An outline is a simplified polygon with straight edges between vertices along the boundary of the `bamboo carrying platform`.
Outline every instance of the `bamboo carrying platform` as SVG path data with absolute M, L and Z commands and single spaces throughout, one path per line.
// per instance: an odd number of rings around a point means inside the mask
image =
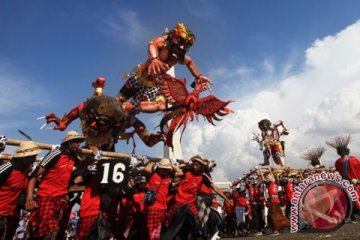
M 116 159 L 126 159 L 130 160 L 132 156 L 131 154 L 122 153 L 116 152 L 102 151 L 100 156 L 104 157 Z M 53 147 L 53 145 L 47 143 L 37 142 L 33 141 L 39 148 L 47 150 L 51 150 Z M 19 146 L 22 141 L 23 143 L 23 140 L 12 139 L 8 139 L 6 143 L 6 145 Z M 93 150 L 81 148 L 80 151 L 84 154 L 93 154 Z M 161 158 L 151 157 L 147 157 L 148 160 L 156 162 L 161 160 Z M 135 157 L 139 160 L 144 160 L 145 157 L 140 155 L 136 155 Z M 10 158 L 9 154 L 1 154 L 5 156 L 3 157 Z

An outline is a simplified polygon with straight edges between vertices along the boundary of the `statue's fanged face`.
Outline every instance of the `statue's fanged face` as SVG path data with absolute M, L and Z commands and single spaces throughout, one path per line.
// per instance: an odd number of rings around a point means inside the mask
M 192 30 L 187 29 L 184 24 L 180 23 L 178 23 L 175 27 L 171 35 L 171 44 L 173 53 L 177 56 L 181 58 L 183 58 L 188 50 L 189 50 L 194 43 L 195 41 L 195 35 L 190 31 Z
M 82 129 L 83 133 L 87 140 L 89 144 L 96 146 L 107 145 L 115 144 L 117 140 L 120 133 L 124 131 L 126 124 L 126 119 L 121 106 L 112 97 L 104 96 L 95 96 L 90 98 L 85 102 L 83 111 L 82 111 L 80 116 Z

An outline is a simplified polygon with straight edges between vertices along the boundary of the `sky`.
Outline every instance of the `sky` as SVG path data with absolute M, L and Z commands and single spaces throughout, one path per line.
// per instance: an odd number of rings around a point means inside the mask
M 27 1 L 13 0 L 0 1 L 0 85 L 0 133 L 15 139 L 25 139 L 17 130 L 25 131 L 35 141 L 57 144 L 64 137 L 65 132 L 39 129 L 43 122 L 37 118 L 53 111 L 60 117 L 92 94 L 91 82 L 102 75 L 107 79 L 105 91 L 108 96 L 115 96 L 125 81 L 120 76 L 129 72 L 139 63 L 147 59 L 147 44 L 153 37 L 161 35 L 166 27 L 173 28 L 177 22 L 182 22 L 196 34 L 196 42 L 188 53 L 203 74 L 213 80 L 213 93 L 205 92 L 202 96 L 213 94 L 224 100 L 235 100 L 228 106 L 235 112 L 213 126 L 202 119 L 189 123 L 181 141 L 183 158 L 189 158 L 197 153 L 218 161 L 212 178 L 217 181 L 230 180 L 240 176 L 251 168 L 262 162 L 262 154 L 256 142 L 251 140 L 253 132 L 258 133 L 257 123 L 265 117 L 273 121 L 284 120 L 291 134 L 282 138 L 286 141 L 286 165 L 293 167 L 308 167 L 309 163 L 299 157 L 307 148 L 325 146 L 325 141 L 339 135 L 350 134 L 353 139 L 349 146 L 353 155 L 360 157 L 360 46 L 360 2 L 355 0 L 340 1 L 336 0 L 273 0 L 269 1 L 251 0 L 206 1 L 202 0 L 153 1 L 91 0 L 68 1 L 42 0 Z M 161 158 L 164 147 L 160 144 L 151 148 L 147 147 L 136 137 L 136 154 Z M 151 131 L 157 131 L 161 113 L 138 115 Z M 327 147 L 322 159 L 326 166 L 332 167 L 337 157 L 333 149 Z M 186 67 L 180 65 L 175 67 L 175 75 L 192 82 L 192 77 Z M 132 152 L 132 145 L 120 141 L 116 146 L 117 151 L 127 153 Z M 75 121 L 67 129 L 81 131 L 79 122 Z

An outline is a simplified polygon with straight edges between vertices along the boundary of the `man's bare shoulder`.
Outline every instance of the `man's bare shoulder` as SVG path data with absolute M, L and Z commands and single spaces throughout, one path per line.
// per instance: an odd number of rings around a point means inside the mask
M 149 44 L 164 45 L 165 45 L 167 40 L 166 36 L 157 36 L 153 38 L 152 38 L 149 43 Z

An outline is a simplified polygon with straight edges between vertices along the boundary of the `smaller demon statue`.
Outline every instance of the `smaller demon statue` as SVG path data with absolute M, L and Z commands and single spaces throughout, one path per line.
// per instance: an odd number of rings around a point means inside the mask
M 270 164 L 269 160 L 271 156 L 276 165 L 285 166 L 284 160 L 285 154 L 285 142 L 280 140 L 281 135 L 288 135 L 289 131 L 282 120 L 277 121 L 277 122 L 272 124 L 269 119 L 262 119 L 258 124 L 258 126 L 261 131 L 261 135 L 253 133 L 254 135 L 252 140 L 258 142 L 260 146 L 260 150 L 263 151 L 264 161 L 261 165 L 265 166 Z M 280 126 L 282 127 L 282 131 L 278 131 Z
M 92 84 L 94 91 L 93 96 L 82 102 L 67 113 L 60 119 L 53 113 L 46 115 L 46 124 L 53 122 L 56 124 L 52 129 L 64 131 L 72 121 L 80 117 L 82 131 L 87 140 L 87 143 L 93 146 L 96 146 L 104 150 L 113 150 L 114 145 L 120 137 L 122 139 L 127 139 L 135 133 L 137 133 L 143 142 L 148 146 L 152 146 L 163 140 L 161 133 L 150 134 L 143 122 L 142 122 L 132 114 L 126 114 L 129 113 L 123 110 L 124 106 L 122 105 L 112 97 L 104 95 L 105 78 L 99 76 Z M 125 130 L 132 127 L 135 130 L 132 132 L 125 132 Z

